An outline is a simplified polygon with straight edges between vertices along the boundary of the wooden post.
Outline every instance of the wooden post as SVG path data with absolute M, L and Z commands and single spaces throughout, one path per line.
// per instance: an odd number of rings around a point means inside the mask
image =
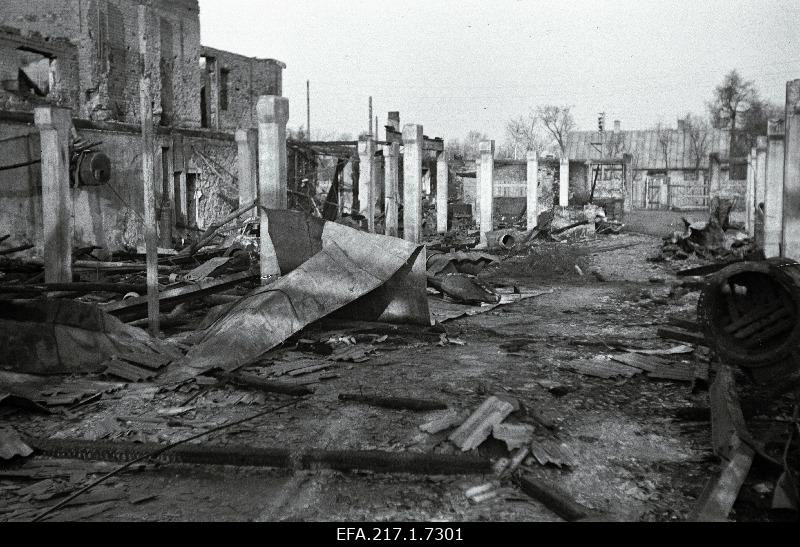
M 359 213 L 367 218 L 369 233 L 375 233 L 375 203 L 376 199 L 375 190 L 375 141 L 372 135 L 359 140 L 358 150 L 360 161 L 359 192 Z
M 258 154 L 259 176 L 260 234 L 261 280 L 264 285 L 271 283 L 281 273 L 269 234 L 269 227 L 267 209 L 287 209 L 288 203 L 286 137 L 286 127 L 289 117 L 289 104 L 288 99 L 276 96 L 261 96 L 257 104 L 257 110 L 259 126 L 258 133 Z
M 72 248 L 74 231 L 73 206 L 70 187 L 69 164 L 69 143 L 72 122 L 71 111 L 67 109 L 47 106 L 35 108 L 34 115 L 35 125 L 39 128 L 41 145 L 42 209 L 43 215 L 45 283 L 72 283 Z
M 139 48 L 141 72 L 139 85 L 140 97 L 140 116 L 142 136 L 142 173 L 144 188 L 144 224 L 147 268 L 148 308 L 149 330 L 151 335 L 157 336 L 160 330 L 159 313 L 158 254 L 158 230 L 156 217 L 154 150 L 154 134 L 150 68 L 147 62 L 148 48 L 149 6 L 140 4 L 138 11 Z
M 767 258 L 781 257 L 781 239 L 783 223 L 783 188 L 784 166 L 784 145 L 785 125 L 783 120 L 769 120 L 768 127 L 768 139 L 767 162 L 765 208 L 765 220 L 764 231 L 765 235 L 764 250 Z
M 258 193 L 258 129 L 241 129 L 236 131 L 236 139 L 238 150 L 237 154 L 239 174 L 238 176 L 239 192 L 239 207 L 252 203 L 256 200 Z
M 538 224 L 538 153 L 534 151 L 527 151 L 527 230 L 533 230 Z
M 443 234 L 448 232 L 449 183 L 449 173 L 447 151 L 438 153 L 436 171 L 437 176 L 436 185 L 437 232 Z
M 783 216 L 783 252 L 785 257 L 800 260 L 800 79 L 787 82 L 786 105 L 785 135 L 784 189 Z
M 385 174 L 385 234 L 389 236 L 398 237 L 399 191 L 399 170 L 400 148 L 399 143 L 393 143 L 385 148 L 386 159 Z
M 424 138 L 422 125 L 407 124 L 403 130 L 404 158 L 403 176 L 404 224 L 404 240 L 419 244 L 422 240 L 422 226 L 423 222 L 422 207 L 422 166 Z

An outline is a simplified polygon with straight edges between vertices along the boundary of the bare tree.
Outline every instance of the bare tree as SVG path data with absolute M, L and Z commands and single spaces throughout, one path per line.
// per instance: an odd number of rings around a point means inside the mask
M 711 125 L 704 119 L 695 115 L 687 114 L 684 123 L 685 130 L 689 138 L 690 152 L 691 157 L 695 165 L 695 170 L 699 173 L 702 163 L 709 153 L 710 143 L 710 137 Z
M 571 112 L 572 106 L 567 106 L 545 105 L 537 108 L 536 116 L 542 123 L 557 145 L 562 157 L 566 156 L 567 135 L 575 128 L 575 123 L 574 118 Z
M 626 144 L 625 133 L 621 132 L 606 132 L 603 147 L 603 155 L 607 158 L 621 158 L 626 151 Z
M 456 156 L 460 156 L 463 160 L 476 159 L 479 155 L 479 143 L 490 139 L 487 135 L 478 131 L 473 130 L 468 132 L 467 136 L 462 141 L 455 139 L 448 141 L 446 146 L 447 150 Z
M 527 115 L 516 118 L 509 121 L 506 126 L 506 134 L 508 143 L 516 153 L 516 151 L 523 153 L 530 151 L 534 151 L 541 154 L 547 149 L 547 142 L 540 128 L 539 120 L 534 112 L 531 112 Z
M 660 153 L 664 162 L 664 169 L 669 171 L 669 158 L 672 150 L 673 144 L 674 130 L 662 123 L 658 123 L 654 130 L 656 134 L 658 147 Z

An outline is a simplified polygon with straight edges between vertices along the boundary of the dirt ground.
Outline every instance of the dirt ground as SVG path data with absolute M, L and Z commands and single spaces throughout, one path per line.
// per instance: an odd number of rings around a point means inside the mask
M 652 380 L 643 375 L 609 380 L 576 374 L 566 366 L 572 360 L 608 354 L 607 339 L 639 348 L 665 348 L 676 344 L 657 338 L 656 329 L 672 314 L 694 315 L 697 294 L 679 288 L 673 272 L 692 263 L 652 263 L 646 259 L 657 254 L 661 239 L 624 233 L 575 244 L 542 243 L 526 257 L 509 257 L 480 275 L 493 284 L 553 292 L 445 324 L 449 338 L 465 344 L 440 345 L 438 337 L 394 335 L 377 345 L 378 351 L 363 363 L 337 363 L 330 371 L 339 376 L 314 384 L 315 394 L 298 405 L 203 440 L 208 444 L 266 447 L 348 449 L 456 453 L 445 432 L 429 436 L 418 427 L 441 414 L 400 411 L 338 401 L 338 393 L 365 393 L 441 400 L 456 410 L 473 411 L 491 394 L 505 394 L 518 399 L 521 408 L 506 421 L 535 425 L 538 433 L 567 445 L 574 455 L 574 465 L 559 468 L 526 461 L 525 471 L 555 484 L 603 518 L 627 521 L 677 521 L 686 519 L 717 463 L 711 451 L 709 422 L 685 423 L 674 419 L 678 409 L 708 405 L 708 392 L 686 383 Z M 431 476 L 374 474 L 369 472 L 299 471 L 150 464 L 118 476 L 101 489 L 114 499 L 99 514 L 83 513 L 80 518 L 99 521 L 356 521 L 549 521 L 562 519 L 505 481 L 494 498 L 476 504 L 464 495 L 467 489 L 496 479 L 492 476 Z M 15 413 L 5 418 L 19 430 L 33 435 L 91 439 L 111 432 L 116 439 L 169 442 L 189 436 L 199 427 L 212 427 L 289 398 L 209 386 L 202 392 L 161 390 L 149 384 L 135 384 L 58 419 Z M 27 481 L 0 476 L 1 520 L 25 520 L 116 465 L 34 459 L 23 466 L 43 473 Z M 763 520 L 768 500 L 755 467 L 731 518 Z M 313 364 L 324 358 L 282 349 L 250 372 L 257 373 L 301 357 Z M 501 442 L 490 439 L 478 451 L 495 459 L 510 456 Z M 42 494 L 18 492 L 49 475 L 56 484 Z M 541 384 L 565 386 L 557 397 Z M 165 416 L 161 409 L 189 408 L 178 415 Z M 53 472 L 61 465 L 71 469 L 67 476 Z M 53 517 L 68 519 L 75 506 Z

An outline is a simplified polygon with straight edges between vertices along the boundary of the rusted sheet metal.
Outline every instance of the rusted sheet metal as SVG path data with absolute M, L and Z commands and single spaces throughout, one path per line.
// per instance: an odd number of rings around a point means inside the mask
M 52 374 L 57 373 L 97 372 L 108 359 L 118 353 L 162 354 L 181 355 L 176 348 L 150 336 L 144 331 L 127 325 L 91 305 L 69 300 L 39 300 L 21 303 L 7 302 L 0 306 L 0 347 L 4 348 L 4 359 L 19 372 Z
M 144 382 L 150 380 L 156 376 L 156 372 L 149 370 L 115 359 L 111 359 L 107 364 L 104 374 L 113 376 L 133 382 Z
M 425 293 L 424 248 L 394 238 L 367 234 L 328 222 L 324 229 L 331 239 L 323 238 L 323 249 L 290 273 L 267 286 L 257 289 L 241 299 L 204 332 L 200 341 L 161 378 L 165 382 L 177 382 L 219 368 L 229 372 L 254 362 L 310 323 L 335 313 L 349 311 L 369 320 L 402 318 L 407 322 L 430 322 Z M 420 281 L 413 271 L 419 261 L 423 270 Z
M 500 423 L 514 411 L 514 405 L 493 395 L 487 399 L 466 421 L 449 436 L 449 440 L 463 451 L 468 451 L 477 447 L 485 441 L 492 432 L 495 425 Z

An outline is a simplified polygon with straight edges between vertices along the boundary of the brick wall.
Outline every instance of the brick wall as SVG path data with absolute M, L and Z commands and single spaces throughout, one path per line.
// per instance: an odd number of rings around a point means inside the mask
M 215 62 L 206 65 L 214 72 L 206 77 L 207 97 L 209 104 L 208 118 L 210 127 L 222 131 L 234 131 L 239 128 L 248 128 L 257 126 L 256 106 L 259 95 L 282 95 L 282 72 L 285 64 L 271 59 L 255 59 L 211 48 L 205 47 L 201 54 Z M 208 86 L 216 86 L 215 90 Z

